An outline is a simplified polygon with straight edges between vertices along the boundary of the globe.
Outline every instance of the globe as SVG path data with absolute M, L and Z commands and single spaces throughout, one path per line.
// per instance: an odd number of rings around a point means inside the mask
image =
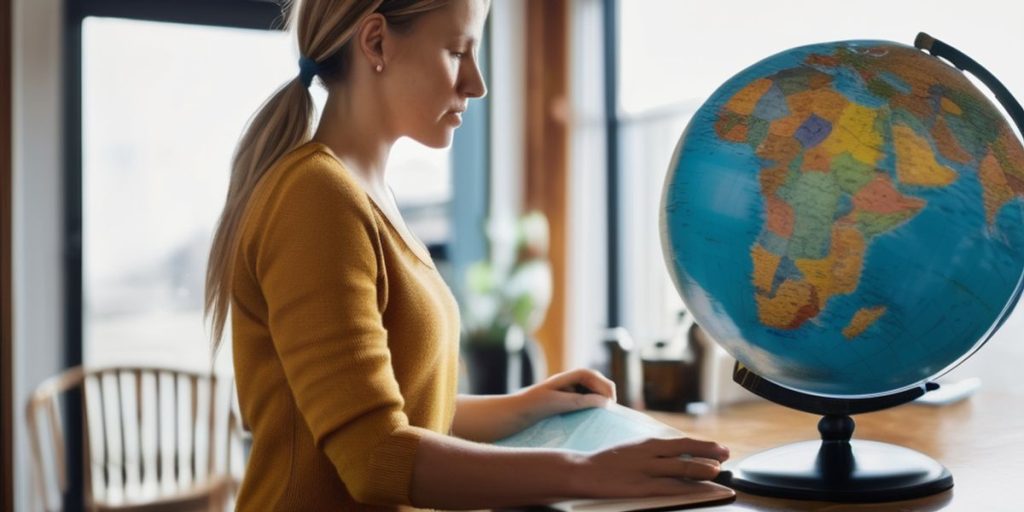
M 876 397 L 919 386 L 952 368 L 979 348 L 1008 316 L 1018 298 L 1024 261 L 1024 148 L 1001 112 L 963 73 L 938 58 L 913 47 L 887 41 L 844 41 L 800 47 L 773 55 L 745 69 L 719 87 L 696 112 L 679 141 L 666 177 L 661 210 L 662 244 L 667 266 L 688 310 L 707 333 L 751 372 L 789 390 L 821 397 Z

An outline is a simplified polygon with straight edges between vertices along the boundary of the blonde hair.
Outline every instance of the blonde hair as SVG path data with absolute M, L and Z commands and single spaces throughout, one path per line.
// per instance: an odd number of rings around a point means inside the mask
M 286 83 L 264 102 L 249 122 L 234 151 L 227 198 L 215 231 L 207 267 L 205 295 L 205 317 L 211 320 L 212 349 L 215 354 L 220 345 L 231 301 L 231 282 L 242 217 L 256 184 L 278 159 L 310 139 L 314 104 L 308 89 L 297 74 L 296 78 Z M 321 83 L 325 86 L 345 80 L 351 57 L 350 40 L 364 18 L 373 13 L 379 13 L 387 19 L 389 29 L 404 31 L 422 14 L 444 6 L 449 0 L 298 0 L 284 4 L 289 13 L 289 28 L 296 34 L 300 54 L 316 62 Z

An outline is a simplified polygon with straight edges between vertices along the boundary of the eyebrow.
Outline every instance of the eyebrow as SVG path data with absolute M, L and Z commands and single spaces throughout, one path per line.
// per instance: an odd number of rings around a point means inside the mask
M 478 42 L 475 36 L 462 34 L 458 34 L 451 37 L 454 39 L 456 39 L 461 42 L 465 42 L 471 45 L 475 45 Z

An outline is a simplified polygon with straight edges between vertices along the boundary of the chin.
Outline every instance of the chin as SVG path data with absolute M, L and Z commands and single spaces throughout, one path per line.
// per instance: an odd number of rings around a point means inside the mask
M 423 137 L 415 137 L 414 140 L 428 147 L 436 149 L 443 149 L 448 147 L 452 144 L 454 130 L 446 129 L 441 132 L 428 134 Z

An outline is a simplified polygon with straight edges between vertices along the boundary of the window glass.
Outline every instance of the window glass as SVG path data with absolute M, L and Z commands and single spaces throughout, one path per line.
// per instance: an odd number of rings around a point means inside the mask
M 196 369 L 209 367 L 209 342 L 202 318 L 205 269 L 213 229 L 224 202 L 232 153 L 247 121 L 269 94 L 297 74 L 296 55 L 290 36 L 282 32 L 91 17 L 84 20 L 82 33 L 83 163 L 83 289 L 84 363 L 90 365 L 159 363 Z M 415 213 L 448 202 L 451 197 L 449 151 L 427 149 L 405 140 L 394 148 L 388 173 L 401 207 L 410 211 L 409 226 L 418 231 Z M 416 233 L 428 242 L 442 242 L 449 237 L 444 218 L 431 232 Z M 327 94 L 316 85 L 310 89 L 319 108 Z M 219 357 L 218 369 L 228 371 L 227 357 Z

